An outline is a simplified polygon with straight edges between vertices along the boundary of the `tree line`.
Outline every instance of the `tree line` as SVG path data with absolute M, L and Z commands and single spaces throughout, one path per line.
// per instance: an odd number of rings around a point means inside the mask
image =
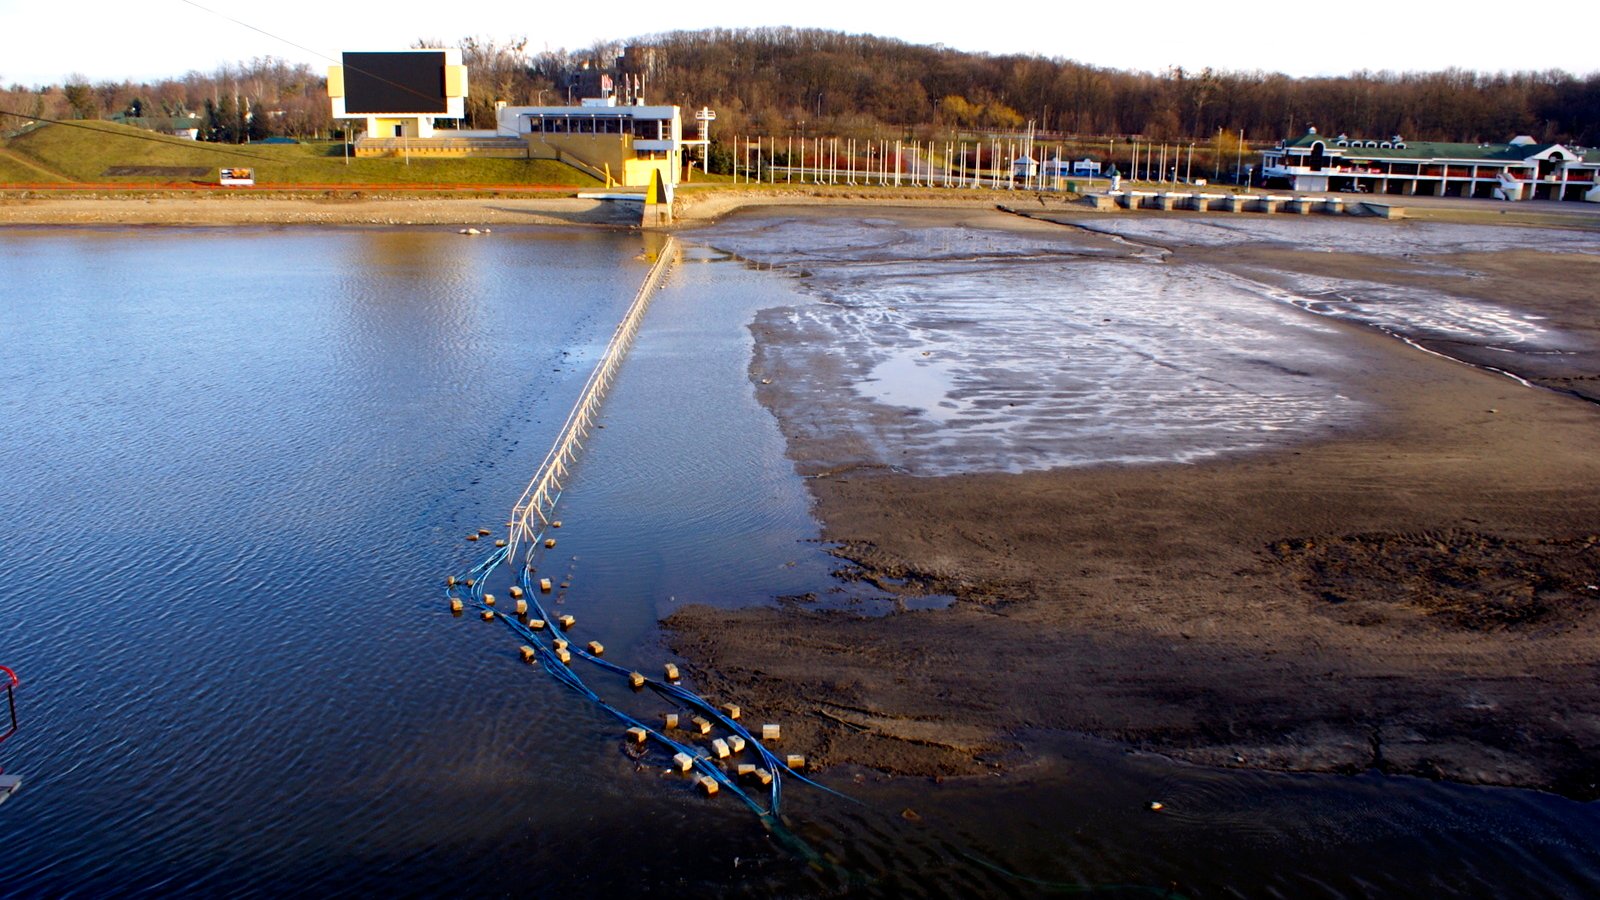
M 1324 132 L 1383 138 L 1398 134 L 1410 140 L 1503 141 L 1518 134 L 1582 145 L 1600 144 L 1600 71 L 1581 76 L 1562 71 L 1484 73 L 1455 68 L 1434 72 L 1361 71 L 1334 77 L 1294 78 L 1273 72 L 1175 68 L 1156 73 L 1099 67 L 1063 58 L 984 54 L 816 29 L 757 28 L 667 32 L 575 50 L 530 51 L 528 38 L 420 40 L 414 46 L 460 46 L 470 75 L 466 128 L 493 128 L 495 100 L 517 105 L 563 103 L 588 70 L 610 66 L 626 45 L 645 50 L 635 68 L 651 101 L 716 109 L 718 132 L 787 136 L 928 137 L 959 132 L 1018 130 L 1030 122 L 1046 134 L 1138 136 L 1152 140 L 1213 139 L 1218 132 L 1244 132 L 1255 141 L 1297 136 L 1314 124 Z M 136 111 L 155 116 L 198 115 L 204 140 L 239 141 L 274 135 L 329 137 L 333 130 L 322 69 L 265 57 L 153 83 L 94 83 L 70 76 L 61 86 L 0 88 L 0 109 L 41 118 L 95 118 Z

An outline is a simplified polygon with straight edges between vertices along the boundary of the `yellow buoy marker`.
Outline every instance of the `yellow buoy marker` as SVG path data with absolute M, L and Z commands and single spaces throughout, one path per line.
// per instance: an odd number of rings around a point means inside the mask
M 575 624 L 575 618 L 568 613 L 558 617 L 558 622 L 564 630 L 569 630 L 573 628 Z
M 522 645 L 519 649 L 523 662 L 532 664 L 536 658 L 536 651 L 532 646 Z
M 724 704 L 721 708 L 724 713 L 729 719 L 736 720 L 740 718 L 741 710 L 739 706 L 735 704 Z
M 670 712 L 663 715 L 664 721 L 664 727 L 667 729 L 675 729 L 679 727 L 680 718 L 678 713 L 672 713 Z
M 485 621 L 493 620 L 495 613 L 491 610 L 483 610 L 480 617 Z
M 699 779 L 699 786 L 703 789 L 707 796 L 713 796 L 719 791 L 719 784 L 715 779 L 709 776 L 701 776 Z
M 794 770 L 804 769 L 805 765 L 805 756 L 798 754 L 789 754 L 786 758 L 786 764 L 789 769 Z
M 539 619 L 529 619 L 528 624 L 529 628 L 536 631 L 543 630 L 546 626 L 545 620 Z
M 667 663 L 664 667 L 665 676 L 668 681 L 677 682 L 680 677 L 679 669 L 675 664 Z
M 772 781 L 773 777 L 771 773 L 765 769 L 757 768 L 754 774 L 761 784 L 766 785 L 770 785 Z
M 632 742 L 638 744 L 642 744 L 646 742 L 648 732 L 644 728 L 635 726 L 627 729 L 627 735 Z
M 692 725 L 694 724 L 699 734 L 704 735 L 710 733 L 712 726 L 710 721 L 700 716 L 695 716 L 691 718 Z
M 541 578 L 539 584 L 541 592 L 548 593 L 552 590 L 552 584 L 549 578 Z
M 645 676 L 638 672 L 631 672 L 629 675 L 630 686 L 636 689 L 644 687 L 646 680 Z
M 757 769 L 757 765 L 745 763 L 747 764 L 738 764 L 736 768 L 736 773 L 738 776 L 745 777 L 753 775 Z
M 711 743 L 714 753 L 717 759 L 726 759 L 731 755 L 731 751 L 726 741 L 720 738 L 716 738 Z
M 515 611 L 517 615 L 525 615 L 528 610 L 528 605 L 526 600 L 518 599 L 515 605 Z
M 544 546 L 548 549 L 556 547 L 556 540 L 553 538 L 547 538 L 544 543 Z
M 519 585 L 511 585 L 508 591 L 509 595 L 514 599 L 517 599 L 523 597 L 524 593 L 523 589 Z
M 484 603 L 489 606 L 494 606 L 496 602 L 494 595 L 486 593 L 484 596 Z
M 742 752 L 746 746 L 746 742 L 744 738 L 738 735 L 730 735 L 727 740 L 730 747 L 734 753 Z
M 563 648 L 558 648 L 555 651 L 557 657 L 560 662 L 564 664 L 570 664 L 571 658 L 571 653 L 567 650 Z
M 604 647 L 599 641 L 590 641 L 587 645 L 588 650 L 592 655 L 599 656 L 603 655 L 604 651 Z
M 686 753 L 680 752 L 673 756 L 673 761 L 680 772 L 689 772 L 693 767 L 693 758 Z
M 767 723 L 762 725 L 762 741 L 777 741 L 781 739 L 781 725 L 774 723 Z

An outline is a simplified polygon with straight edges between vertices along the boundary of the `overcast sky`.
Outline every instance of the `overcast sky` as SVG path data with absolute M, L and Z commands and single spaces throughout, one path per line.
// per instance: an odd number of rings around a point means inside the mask
M 876 3 L 836 0 L 766 3 L 572 3 L 495 0 L 458 0 L 452 3 L 196 0 L 211 13 L 181 0 L 77 0 L 67 3 L 38 0 L 0 0 L 0 84 L 56 84 L 73 72 L 97 80 L 144 80 L 215 68 L 220 63 L 269 55 L 322 67 L 342 50 L 401 50 L 420 37 L 454 40 L 471 34 L 496 39 L 527 36 L 533 48 L 577 48 L 665 30 L 779 25 L 826 28 L 988 53 L 1034 53 L 1114 68 L 1159 71 L 1171 67 L 1282 71 L 1291 75 L 1343 74 L 1360 69 L 1434 70 L 1453 66 L 1484 71 L 1562 68 L 1581 75 L 1600 69 L 1592 21 L 1547 27 L 1539 20 L 1573 15 L 1549 10 L 1519 23 L 1457 3 L 1275 4 L 1298 8 L 1266 12 L 1263 4 L 1214 4 L 1161 0 L 1138 3 Z M 232 17 L 310 51 L 229 21 L 215 13 Z

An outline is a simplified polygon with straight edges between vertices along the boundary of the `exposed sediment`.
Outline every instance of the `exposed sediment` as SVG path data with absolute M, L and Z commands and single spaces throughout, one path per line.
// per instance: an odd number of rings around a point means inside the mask
M 909 593 L 953 594 L 951 608 L 871 617 L 808 610 L 804 602 L 732 612 L 692 606 L 668 619 L 669 638 L 708 689 L 785 718 L 818 764 L 856 764 L 904 774 L 967 774 L 1027 759 L 1030 728 L 1086 732 L 1203 763 L 1308 771 L 1384 770 L 1475 783 L 1539 787 L 1582 798 L 1600 794 L 1600 529 L 1600 407 L 1418 350 L 1357 321 L 1326 320 L 1349 365 L 1339 387 L 1365 410 L 1358 422 L 1282 445 L 1188 464 L 1105 465 L 923 478 L 876 465 L 857 435 L 819 422 L 813 411 L 851 389 L 837 369 L 800 367 L 788 343 L 807 339 L 780 311 L 757 323 L 756 391 L 782 422 L 796 466 L 807 475 L 846 574 Z M 1518 251 L 1422 260 L 1251 247 L 1178 248 L 1165 265 L 1205 266 L 1283 285 L 1305 273 L 1489 298 L 1559 330 L 1572 349 L 1558 354 L 1504 354 L 1469 338 L 1451 339 L 1458 359 L 1483 354 L 1553 387 L 1589 384 L 1599 375 L 1590 291 L 1593 257 Z

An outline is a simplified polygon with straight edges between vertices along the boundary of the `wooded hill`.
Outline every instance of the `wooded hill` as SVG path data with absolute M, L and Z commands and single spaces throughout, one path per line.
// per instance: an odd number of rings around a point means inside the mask
M 1424 73 L 1358 72 L 1338 77 L 1292 78 L 1278 73 L 1212 70 L 1151 73 L 1104 68 L 1060 58 L 972 53 L 878 37 L 810 29 L 764 28 L 663 33 L 572 51 L 527 52 L 528 38 L 420 41 L 416 44 L 462 46 L 471 84 L 468 127 L 492 127 L 494 100 L 531 105 L 542 90 L 561 98 L 585 66 L 609 66 L 625 45 L 643 48 L 645 92 L 652 101 L 717 109 L 719 134 L 927 137 L 956 130 L 1014 130 L 1033 120 L 1041 130 L 1058 134 L 1134 136 L 1158 140 L 1211 140 L 1219 130 L 1263 141 L 1301 134 L 1311 124 L 1330 134 L 1385 138 L 1398 133 L 1411 140 L 1502 141 L 1518 134 L 1584 145 L 1600 144 L 1600 71 L 1581 76 L 1559 71 L 1486 74 L 1460 69 Z M 71 77 L 63 86 L 0 89 L 0 109 L 26 115 L 94 119 L 138 107 L 156 115 L 196 115 L 205 120 L 204 138 L 233 142 L 277 133 L 299 137 L 328 134 L 331 126 L 321 70 L 267 58 L 151 84 L 92 84 Z

